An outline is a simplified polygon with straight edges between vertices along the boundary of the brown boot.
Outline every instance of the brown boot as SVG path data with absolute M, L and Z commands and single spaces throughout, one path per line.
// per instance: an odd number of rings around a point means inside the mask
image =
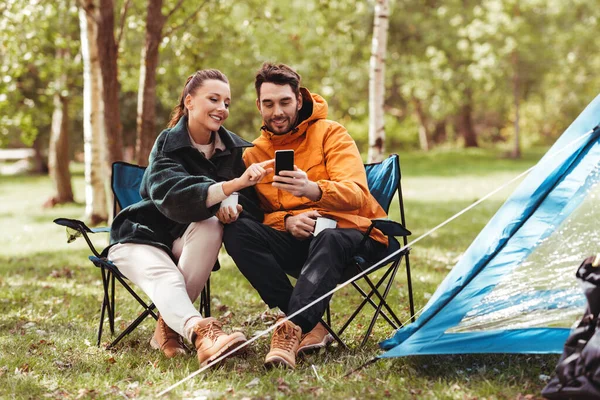
M 203 319 L 193 327 L 192 341 L 197 351 L 197 356 L 200 366 L 204 366 L 236 346 L 245 342 L 246 338 L 242 332 L 234 332 L 230 334 L 226 334 L 222 329 L 221 323 L 213 317 Z
M 153 337 L 151 338 L 150 343 L 151 347 L 158 350 L 161 350 L 167 358 L 171 358 L 181 354 L 186 354 L 187 350 L 184 345 L 182 337 L 176 332 L 171 329 L 165 322 L 161 316 L 159 316 Z
M 264 363 L 266 367 L 276 366 L 280 366 L 294 369 L 296 354 L 300 341 L 302 333 L 301 328 L 290 321 L 286 321 L 285 323 L 277 327 L 274 332 L 272 337 L 270 350 L 265 359 Z
M 310 352 L 315 351 L 326 346 L 333 341 L 333 337 L 321 323 L 318 323 L 308 334 L 304 335 L 300 344 L 297 351 L 297 355 L 305 354 Z

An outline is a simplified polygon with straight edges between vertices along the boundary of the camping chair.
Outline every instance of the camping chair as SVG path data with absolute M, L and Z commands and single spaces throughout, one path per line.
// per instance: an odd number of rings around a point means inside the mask
M 365 165 L 369 190 L 387 214 L 394 196 L 398 194 L 400 213 L 400 223 L 387 219 L 375 219 L 365 233 L 363 239 L 353 259 L 353 265 L 348 268 L 342 278 L 342 283 L 352 279 L 351 284 L 361 295 L 363 299 L 360 304 L 336 333 L 331 327 L 331 314 L 329 305 L 326 310 L 327 323 L 321 321 L 338 343 L 347 348 L 346 344 L 339 338 L 347 328 L 367 304 L 371 305 L 375 311 L 361 343 L 361 348 L 365 345 L 380 315 L 395 331 L 403 325 L 386 300 L 403 257 L 405 260 L 411 320 L 414 320 L 414 306 L 409 256 L 410 248 L 406 247 L 408 241 L 407 237 L 412 233 L 405 228 L 405 217 L 401 185 L 401 176 L 399 156 L 395 153 L 382 162 Z M 369 236 L 373 228 L 379 229 L 388 237 L 389 243 L 388 247 L 379 257 L 383 259 L 405 247 L 402 251 L 395 255 L 382 265 L 366 274 L 359 277 L 357 275 L 375 264 L 377 260 L 368 260 L 361 256 L 361 247 Z M 387 265 L 389 266 L 382 276 L 375 284 L 369 275 Z M 367 292 L 358 284 L 362 279 L 368 286 Z M 398 242 L 397 237 L 403 237 L 403 246 Z
M 135 320 L 131 322 L 107 348 L 109 349 L 117 344 L 121 339 L 132 331 L 150 315 L 157 321 L 158 317 L 155 312 L 156 306 L 152 303 L 148 304 L 136 293 L 126 281 L 126 277 L 121 274 L 118 267 L 97 251 L 90 238 L 90 234 L 101 232 L 109 232 L 111 228 L 89 228 L 81 221 L 72 219 L 58 218 L 54 222 L 67 228 L 68 244 L 82 235 L 94 255 L 88 257 L 93 264 L 100 269 L 101 273 L 104 294 L 101 309 L 97 340 L 97 345 L 100 346 L 105 316 L 107 316 L 111 333 L 114 336 L 115 306 L 115 280 L 117 280 L 141 306 L 143 310 Z M 120 210 L 141 200 L 139 192 L 145 168 L 124 162 L 115 162 L 112 166 L 112 172 L 111 187 L 114 199 L 113 204 L 114 216 Z M 205 316 L 210 316 L 210 280 L 208 280 L 202 292 L 200 302 L 200 312 Z M 217 264 L 213 270 L 219 269 Z

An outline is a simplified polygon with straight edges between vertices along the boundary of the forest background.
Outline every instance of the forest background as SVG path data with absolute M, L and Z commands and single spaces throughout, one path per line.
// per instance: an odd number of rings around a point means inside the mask
M 598 1 L 570 0 L 428 0 L 362 1 L 340 0 L 294 0 L 283 2 L 272 0 L 207 0 L 200 2 L 188 0 L 5 0 L 0 6 L 0 148 L 30 148 L 35 171 L 47 172 L 49 166 L 57 193 L 47 200 L 48 206 L 73 200 L 68 164 L 71 159 L 86 160 L 86 219 L 92 224 L 110 218 L 106 185 L 112 161 L 125 160 L 144 165 L 157 134 L 166 126 L 171 109 L 177 103 L 185 78 L 199 68 L 218 68 L 230 78 L 233 100 L 227 127 L 250 141 L 257 136 L 260 119 L 255 106 L 254 73 L 264 61 L 286 62 L 303 75 L 303 85 L 325 97 L 329 104 L 330 117 L 346 126 L 364 154 L 369 144 L 369 63 L 372 51 L 374 13 L 384 2 L 388 21 L 383 104 L 386 151 L 393 152 L 414 149 L 428 151 L 436 147 L 503 147 L 512 157 L 519 157 L 523 148 L 550 144 L 598 92 L 600 77 L 595 71 L 600 55 L 595 49 L 599 12 Z

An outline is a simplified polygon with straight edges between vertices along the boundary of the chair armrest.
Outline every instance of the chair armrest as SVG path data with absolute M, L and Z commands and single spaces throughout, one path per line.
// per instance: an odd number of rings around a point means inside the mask
M 94 233 L 85 223 L 79 220 L 74 219 L 62 218 L 58 218 L 53 221 L 53 222 L 59 225 L 76 230 L 77 231 L 83 233 L 83 232 Z
M 383 232 L 387 236 L 396 236 L 394 237 L 403 236 L 408 236 L 412 233 L 408 230 L 401 224 L 395 221 L 388 219 L 374 219 L 370 228 L 376 228 Z
M 77 239 L 79 236 L 83 236 L 90 249 L 94 254 L 95 256 L 99 257 L 100 255 L 89 238 L 88 233 L 107 232 L 111 232 L 109 227 L 94 228 L 90 228 L 83 222 L 79 220 L 74 219 L 62 218 L 56 218 L 53 222 L 59 225 L 66 227 L 67 235 L 67 243 L 70 243 Z

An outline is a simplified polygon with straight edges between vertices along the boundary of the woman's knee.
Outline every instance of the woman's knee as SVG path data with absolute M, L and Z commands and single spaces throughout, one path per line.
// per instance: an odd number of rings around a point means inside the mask
M 189 237 L 194 237 L 200 235 L 204 238 L 212 238 L 220 242 L 223 235 L 223 226 L 220 222 L 216 217 L 213 217 L 208 219 L 191 223 L 187 230 L 185 234 Z

